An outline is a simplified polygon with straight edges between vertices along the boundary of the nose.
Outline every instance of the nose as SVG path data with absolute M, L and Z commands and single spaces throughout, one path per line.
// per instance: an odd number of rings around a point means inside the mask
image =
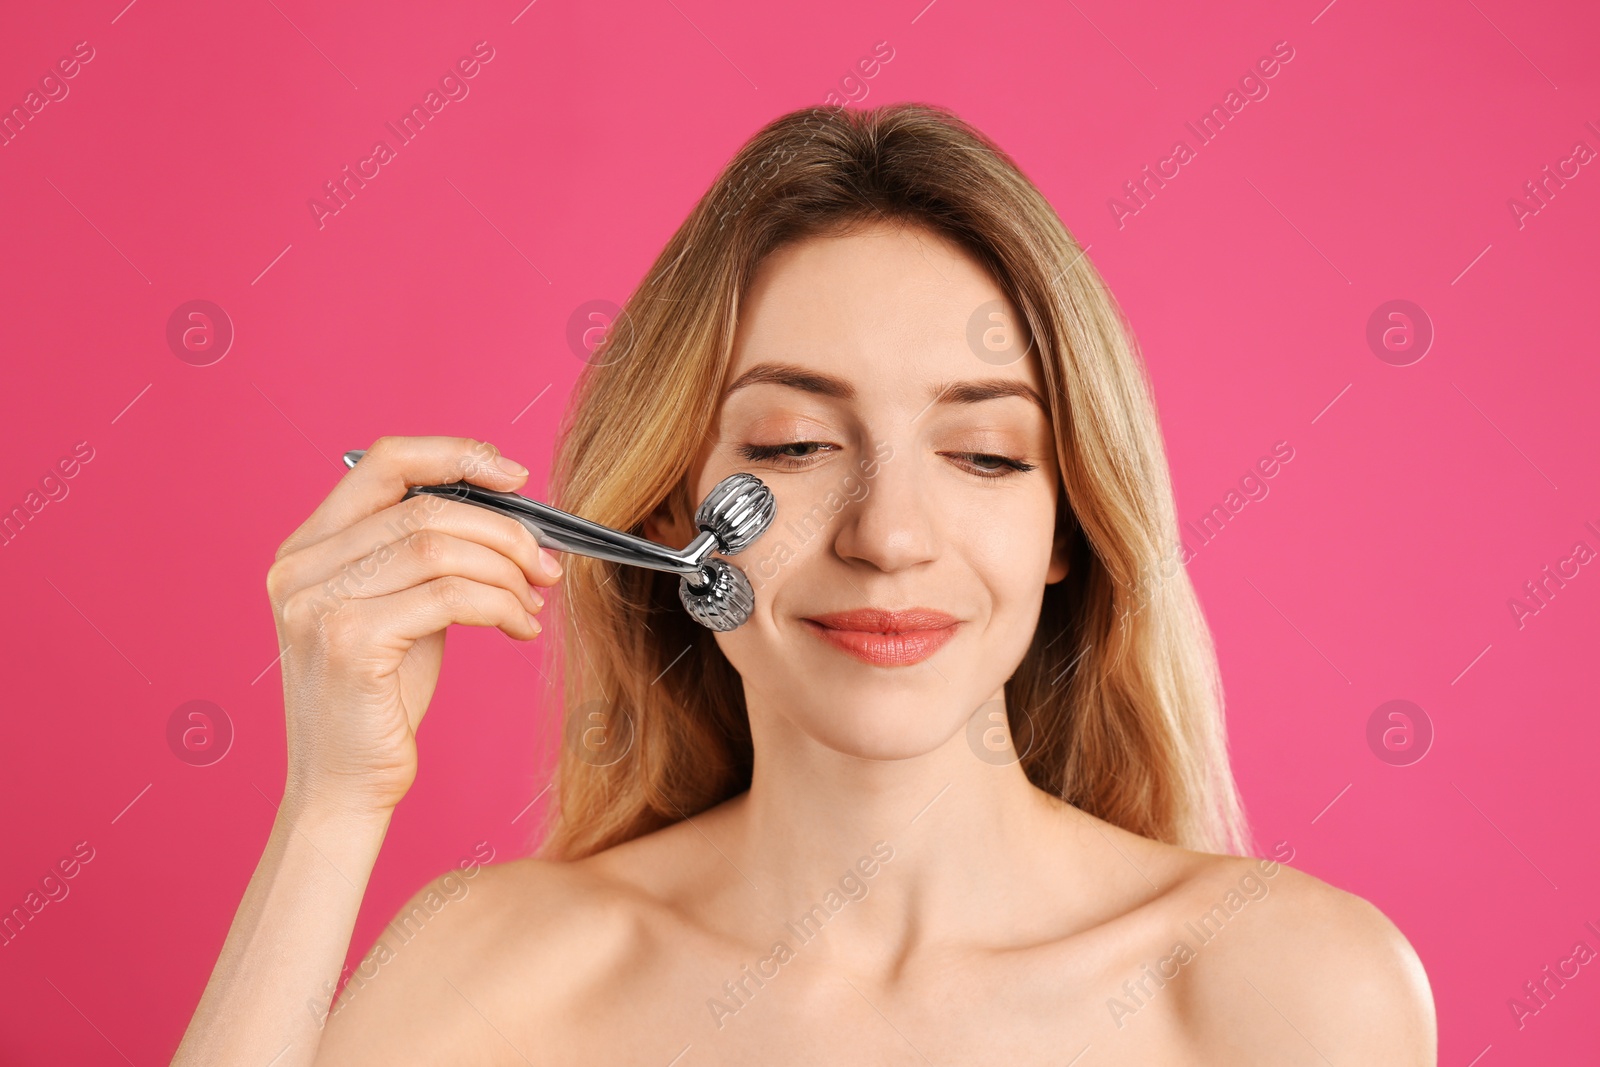
M 840 513 L 833 550 L 846 562 L 860 562 L 884 572 L 893 572 L 936 559 L 940 542 L 937 507 L 929 471 L 914 458 L 916 453 L 906 442 L 896 442 L 890 458 L 878 461 L 873 478 L 864 479 L 865 491 L 856 493 Z

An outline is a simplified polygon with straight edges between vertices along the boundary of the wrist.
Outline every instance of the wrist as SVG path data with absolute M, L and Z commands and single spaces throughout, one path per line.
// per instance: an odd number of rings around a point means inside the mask
M 282 800 L 278 808 L 278 822 L 303 830 L 339 836 L 361 836 L 375 834 L 381 838 L 386 831 L 393 814 L 392 806 L 365 802 L 356 798 L 331 796 L 324 792 L 290 780 L 285 786 Z

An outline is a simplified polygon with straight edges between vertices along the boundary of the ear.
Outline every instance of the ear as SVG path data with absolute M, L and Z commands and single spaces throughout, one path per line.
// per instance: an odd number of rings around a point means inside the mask
M 671 548 L 680 548 L 687 544 L 692 538 L 682 517 L 676 514 L 673 505 L 673 500 L 670 496 L 644 519 L 642 526 L 642 534 L 647 539 Z
M 1074 529 L 1073 520 L 1067 515 L 1062 513 L 1066 510 L 1064 501 L 1059 506 L 1055 537 L 1053 542 L 1051 558 L 1046 577 L 1046 584 L 1054 584 L 1060 582 L 1068 575 L 1070 568 L 1070 551 Z

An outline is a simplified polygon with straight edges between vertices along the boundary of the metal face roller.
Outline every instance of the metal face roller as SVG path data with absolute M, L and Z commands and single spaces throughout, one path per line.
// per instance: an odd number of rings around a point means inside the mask
M 701 532 L 684 549 L 676 550 L 587 520 L 518 494 L 491 490 L 463 481 L 439 485 L 409 487 L 405 499 L 423 493 L 460 500 L 513 517 L 528 529 L 544 548 L 682 575 L 678 597 L 692 618 L 714 631 L 727 632 L 745 623 L 754 608 L 754 592 L 744 572 L 726 561 L 710 556 L 713 551 L 729 555 L 740 553 L 765 532 L 775 516 L 775 502 L 770 489 L 755 476 L 741 471 L 719 482 L 698 509 L 694 521 Z M 353 468 L 366 450 L 352 450 L 343 455 L 347 467 Z

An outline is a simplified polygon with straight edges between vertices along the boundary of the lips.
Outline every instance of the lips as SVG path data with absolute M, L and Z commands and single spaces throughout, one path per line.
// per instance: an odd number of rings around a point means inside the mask
M 960 621 L 943 612 L 921 607 L 897 611 L 874 609 L 858 609 L 809 617 L 802 620 L 807 629 L 832 646 L 866 663 L 883 666 L 911 665 L 932 657 L 955 633 Z

